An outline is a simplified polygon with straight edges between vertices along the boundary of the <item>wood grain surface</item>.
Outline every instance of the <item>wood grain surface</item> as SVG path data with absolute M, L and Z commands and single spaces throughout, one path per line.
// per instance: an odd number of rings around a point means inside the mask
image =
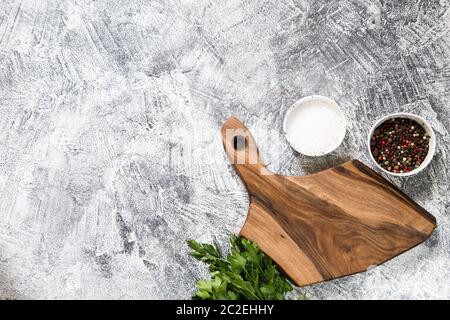
M 329 169 L 306 176 L 283 176 L 269 172 L 260 160 L 256 143 L 248 129 L 237 119 L 232 116 L 222 127 L 222 138 L 225 149 L 234 167 L 248 190 L 250 202 L 247 219 L 241 231 L 241 235 L 257 243 L 297 285 L 302 286 L 364 271 L 370 267 L 384 262 L 419 244 L 429 237 L 436 226 L 436 219 L 391 183 L 357 160 L 350 161 Z

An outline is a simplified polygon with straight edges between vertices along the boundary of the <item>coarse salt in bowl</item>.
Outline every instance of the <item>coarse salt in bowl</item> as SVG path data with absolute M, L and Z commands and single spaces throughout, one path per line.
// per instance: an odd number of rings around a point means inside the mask
M 342 142 L 345 136 L 346 130 L 346 123 L 345 118 L 340 108 L 336 102 L 324 96 L 316 95 L 312 95 L 300 99 L 289 108 L 285 116 L 283 124 L 283 128 L 285 136 L 291 147 L 300 153 L 309 156 L 321 156 L 329 153 L 335 150 Z

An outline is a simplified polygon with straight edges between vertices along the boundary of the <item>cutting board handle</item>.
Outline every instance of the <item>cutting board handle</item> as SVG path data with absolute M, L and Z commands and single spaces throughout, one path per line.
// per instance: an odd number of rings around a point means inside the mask
M 260 160 L 258 148 L 256 143 L 251 133 L 245 125 L 240 120 L 235 117 L 230 117 L 224 124 L 221 130 L 222 139 L 225 150 L 231 162 L 243 181 L 249 187 L 247 183 L 247 177 L 258 175 L 268 175 L 272 174 Z

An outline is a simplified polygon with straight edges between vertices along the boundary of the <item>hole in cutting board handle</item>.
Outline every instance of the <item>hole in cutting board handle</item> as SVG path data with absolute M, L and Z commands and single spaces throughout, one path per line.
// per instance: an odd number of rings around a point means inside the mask
M 247 145 L 247 138 L 241 135 L 235 135 L 233 139 L 233 146 L 235 150 L 240 150 L 244 149 Z

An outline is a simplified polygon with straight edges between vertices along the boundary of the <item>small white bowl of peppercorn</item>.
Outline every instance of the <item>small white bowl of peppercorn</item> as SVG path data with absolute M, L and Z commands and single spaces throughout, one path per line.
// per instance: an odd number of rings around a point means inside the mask
M 435 153 L 436 139 L 432 128 L 425 119 L 417 115 L 406 113 L 394 113 L 381 118 L 372 127 L 369 133 L 368 142 L 369 152 L 373 161 L 380 169 L 388 174 L 396 176 L 410 176 L 416 174 L 424 169 L 430 162 Z

